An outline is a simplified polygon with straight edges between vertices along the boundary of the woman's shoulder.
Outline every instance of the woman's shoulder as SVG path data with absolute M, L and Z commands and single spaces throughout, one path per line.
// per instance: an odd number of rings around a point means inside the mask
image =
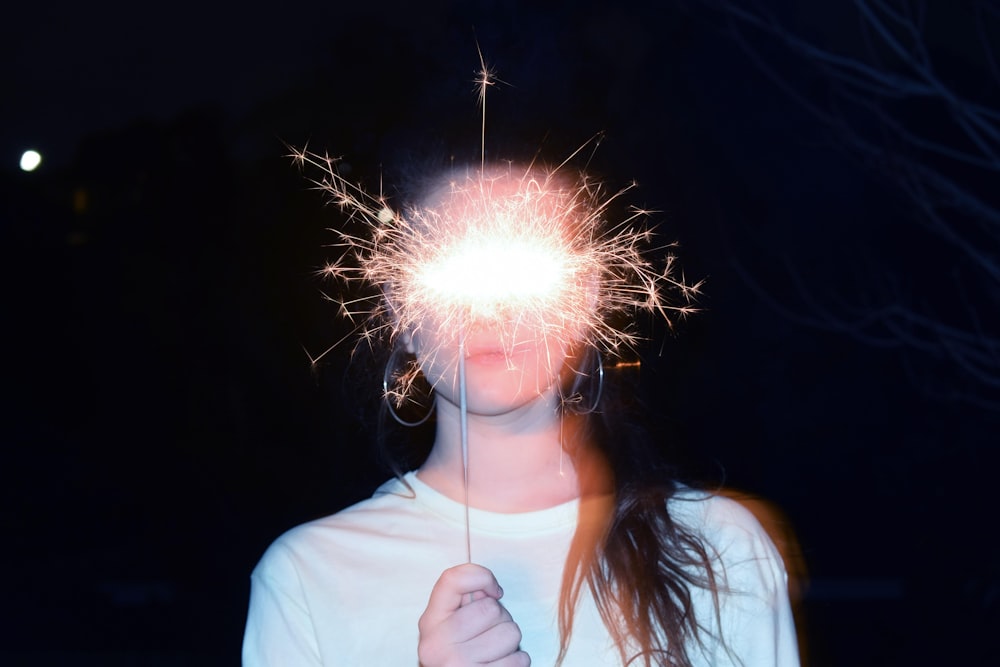
M 322 559 L 336 553 L 342 553 L 345 546 L 356 548 L 360 543 L 375 539 L 393 525 L 398 525 L 408 513 L 413 513 L 412 492 L 403 480 L 393 478 L 381 485 L 372 496 L 329 515 L 300 524 L 286 531 L 271 543 L 259 561 L 256 571 L 260 573 L 301 562 Z
M 798 665 L 794 626 L 789 602 L 788 577 L 783 551 L 778 548 L 782 541 L 784 516 L 772 505 L 758 498 L 729 490 L 710 492 L 683 489 L 668 501 L 669 512 L 674 521 L 699 538 L 707 553 L 719 597 L 718 608 L 726 634 L 723 653 L 741 658 L 734 664 L 757 665 Z
M 668 500 L 668 507 L 672 516 L 689 528 L 711 532 L 740 531 L 753 534 L 764 530 L 761 523 L 742 501 L 742 496 L 722 491 L 711 491 L 682 487 Z
M 715 556 L 724 563 L 731 565 L 750 561 L 769 562 L 783 569 L 783 560 L 772 538 L 775 518 L 762 509 L 767 506 L 750 496 L 726 491 L 705 491 L 683 488 L 668 501 L 669 511 L 673 519 L 689 531 L 697 535 Z

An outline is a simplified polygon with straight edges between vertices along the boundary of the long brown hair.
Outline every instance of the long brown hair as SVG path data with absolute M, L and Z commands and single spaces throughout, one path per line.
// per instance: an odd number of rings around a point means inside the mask
M 579 468 L 582 497 L 579 520 L 564 569 L 559 608 L 560 653 L 556 664 L 561 664 L 568 650 L 576 608 L 584 588 L 588 591 L 625 664 L 691 667 L 691 649 L 722 637 L 710 637 L 712 624 L 719 628 L 719 594 L 722 588 L 712 564 L 713 554 L 694 529 L 675 521 L 668 504 L 680 489 L 675 472 L 657 459 L 649 444 L 646 430 L 635 425 L 641 421 L 634 400 L 625 402 L 616 393 L 617 373 L 609 373 L 604 404 L 600 413 L 587 416 L 587 433 L 577 440 L 586 451 L 570 452 Z M 691 598 L 694 587 L 709 591 L 713 602 L 713 620 L 697 615 Z

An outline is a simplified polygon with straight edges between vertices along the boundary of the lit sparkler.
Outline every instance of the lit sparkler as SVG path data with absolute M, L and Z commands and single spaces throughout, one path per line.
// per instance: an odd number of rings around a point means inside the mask
M 379 289 L 374 297 L 340 303 L 343 313 L 358 322 L 361 340 L 421 330 L 429 340 L 454 341 L 461 328 L 471 323 L 495 331 L 508 349 L 527 326 L 543 338 L 555 336 L 569 344 L 585 340 L 614 356 L 637 342 L 632 327 L 615 327 L 614 314 L 646 311 L 659 314 L 668 322 L 691 312 L 701 283 L 690 285 L 674 275 L 674 256 L 668 251 L 660 266 L 647 257 L 652 240 L 647 211 L 632 208 L 622 221 L 613 222 L 607 217 L 613 202 L 633 188 L 633 184 L 608 196 L 601 184 L 580 175 L 571 178 L 565 163 L 551 170 L 533 166 L 454 170 L 442 178 L 443 185 L 423 200 L 398 211 L 381 195 L 372 195 L 340 176 L 335 159 L 304 150 L 293 153 L 297 163 L 320 170 L 320 176 L 312 182 L 350 217 L 363 222 L 361 235 L 334 229 L 342 254 L 323 268 L 322 273 L 349 283 L 361 282 Z M 397 400 L 405 397 L 406 382 Z

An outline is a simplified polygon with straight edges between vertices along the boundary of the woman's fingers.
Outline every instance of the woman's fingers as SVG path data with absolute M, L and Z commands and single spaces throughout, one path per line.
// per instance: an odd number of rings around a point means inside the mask
M 522 632 L 499 600 L 503 593 L 491 572 L 482 566 L 467 564 L 445 570 L 433 588 L 428 605 L 419 622 L 420 638 L 418 649 L 420 663 L 426 667 L 480 665 L 493 665 L 497 667 L 525 667 L 530 664 L 530 659 L 519 647 Z
M 461 650 L 473 664 L 492 664 L 518 651 L 522 636 L 519 628 L 506 610 L 495 601 L 490 601 L 502 610 L 497 622 L 493 623 L 474 636 L 462 642 Z
M 436 625 L 422 627 L 418 652 L 421 664 L 430 667 L 438 665 L 468 665 L 493 664 L 518 651 L 522 633 L 508 611 L 494 598 L 485 597 L 456 610 Z M 524 658 L 515 658 L 511 664 L 519 665 Z
M 473 564 L 463 564 L 444 571 L 432 590 L 427 607 L 419 622 L 422 632 L 424 625 L 434 625 L 450 615 L 464 604 L 483 598 L 499 599 L 503 592 L 491 571 L 481 566 Z
M 504 638 L 509 631 L 509 626 L 513 626 L 518 636 L 513 646 L 515 649 L 520 641 L 520 632 L 509 613 L 498 601 L 491 598 L 483 598 L 462 607 L 454 612 L 446 623 L 450 626 L 453 639 L 457 643 L 464 643 L 491 632 L 495 629 L 502 626 L 508 626 L 508 630 L 501 630 L 491 635 L 494 640 Z

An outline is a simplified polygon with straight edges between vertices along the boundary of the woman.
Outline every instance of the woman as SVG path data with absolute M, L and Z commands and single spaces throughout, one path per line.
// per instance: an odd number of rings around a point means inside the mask
M 606 205 L 592 187 L 537 168 L 450 172 L 403 217 L 382 208 L 351 204 L 373 220 L 373 240 L 355 250 L 365 278 L 383 287 L 382 315 L 394 345 L 384 387 L 392 414 L 408 400 L 418 374 L 432 386 L 436 434 L 425 458 L 382 486 L 371 499 L 286 533 L 270 547 L 254 571 L 243 655 L 245 665 L 421 665 L 425 667 L 479 665 L 701 665 L 790 666 L 798 664 L 784 569 L 775 548 L 752 516 L 733 501 L 681 487 L 656 463 L 613 397 L 611 372 L 606 379 L 598 347 L 615 348 L 632 334 L 607 323 L 613 314 L 638 306 L 664 312 L 660 283 L 634 249 L 641 236 L 622 226 L 602 235 Z

